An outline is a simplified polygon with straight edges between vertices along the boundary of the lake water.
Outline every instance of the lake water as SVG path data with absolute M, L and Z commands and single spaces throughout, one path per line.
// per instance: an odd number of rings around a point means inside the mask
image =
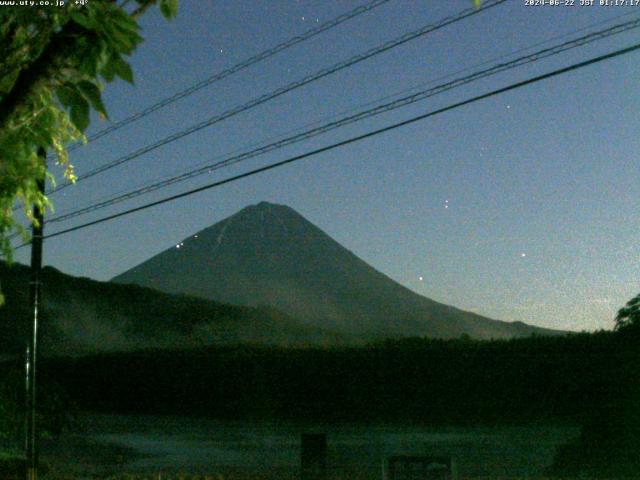
M 99 415 L 86 415 L 81 417 L 78 429 L 58 442 L 43 449 L 42 458 L 62 469 L 108 472 L 184 472 L 197 474 L 241 471 L 259 474 L 276 471 L 293 475 L 298 471 L 300 463 L 300 434 L 305 433 L 326 433 L 328 446 L 328 469 L 336 475 L 358 472 L 362 478 L 382 478 L 382 461 L 392 455 L 445 455 L 454 457 L 460 476 L 487 476 L 524 477 L 539 474 L 552 460 L 556 447 L 579 434 L 577 428 L 539 425 L 525 426 L 428 428 L 416 426 L 379 424 L 369 425 L 339 424 L 311 424 L 271 421 L 237 422 L 179 417 Z

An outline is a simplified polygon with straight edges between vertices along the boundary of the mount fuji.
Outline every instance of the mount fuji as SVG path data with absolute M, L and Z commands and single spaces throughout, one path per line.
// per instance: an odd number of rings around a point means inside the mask
M 191 235 L 176 245 L 112 279 L 116 283 L 141 285 L 169 293 L 186 294 L 227 303 L 246 306 L 272 306 L 309 325 L 366 340 L 394 337 L 425 336 L 436 338 L 453 338 L 465 335 L 479 339 L 523 337 L 533 334 L 548 335 L 563 333 L 518 322 L 498 321 L 440 303 L 415 293 L 373 268 L 337 242 L 290 207 L 262 202 L 248 207 L 210 227 Z

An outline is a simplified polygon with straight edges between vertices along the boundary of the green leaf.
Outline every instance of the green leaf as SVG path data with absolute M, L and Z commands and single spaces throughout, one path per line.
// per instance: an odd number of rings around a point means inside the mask
M 77 85 L 80 90 L 85 98 L 89 101 L 91 105 L 94 109 L 105 117 L 107 117 L 107 113 L 101 97 L 101 91 L 97 85 L 89 81 L 80 81 Z
M 19 75 L 21 70 L 19 68 L 15 68 L 14 70 L 8 73 L 2 78 L 0 80 L 0 94 L 10 91 Z
M 128 32 L 124 32 L 118 29 L 112 29 L 109 33 L 108 37 L 113 45 L 119 52 L 127 54 L 131 53 L 139 42 L 139 35 Z
M 70 107 L 82 99 L 78 92 L 74 89 L 67 86 L 59 86 L 55 92 L 61 104 L 66 107 Z
M 114 72 L 118 76 L 124 80 L 132 84 L 134 83 L 132 70 L 129 64 L 125 61 L 119 56 L 112 58 Z
M 79 64 L 78 69 L 81 73 L 90 77 L 95 77 L 97 72 L 97 63 L 96 59 L 86 54 L 82 59 Z
M 70 14 L 71 19 L 76 23 L 77 23 L 88 30 L 95 30 L 96 26 L 95 18 L 91 18 L 83 13 L 86 9 L 79 10 L 73 9 Z
M 101 56 L 101 59 L 98 61 L 103 65 L 100 69 L 100 73 L 107 82 L 112 82 L 115 77 L 115 70 L 114 66 L 113 57 L 111 56 L 105 51 Z
M 140 28 L 137 22 L 130 16 L 124 13 L 121 9 L 116 9 L 111 12 L 112 20 L 113 18 L 112 24 L 114 27 L 132 34 L 137 35 Z
M 88 127 L 90 120 L 89 111 L 89 104 L 86 100 L 82 99 L 82 102 L 74 104 L 71 108 L 70 115 L 71 120 L 78 130 L 83 131 Z
M 142 38 L 138 32 L 139 28 L 138 24 L 127 15 L 119 10 L 109 11 L 108 21 L 103 24 L 103 32 L 110 47 L 121 53 L 131 53 L 142 40 Z
M 160 0 L 160 5 L 159 3 L 160 10 L 162 14 L 165 18 L 170 19 L 176 16 L 178 11 L 178 0 Z
M 104 42 L 99 40 L 100 41 L 92 42 L 83 53 L 78 68 L 81 73 L 89 77 L 94 78 L 96 77 L 101 53 L 104 47 Z

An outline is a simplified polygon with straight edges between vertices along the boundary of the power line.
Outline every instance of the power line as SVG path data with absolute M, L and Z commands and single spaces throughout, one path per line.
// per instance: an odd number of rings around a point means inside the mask
M 301 34 L 293 37 L 275 46 L 261 52 L 239 63 L 166 98 L 94 134 L 87 138 L 89 142 L 99 139 L 181 99 L 185 98 L 206 87 L 236 73 L 289 48 L 331 29 L 349 20 L 389 2 L 391 0 L 374 0 L 367 4 L 358 7 Z M 69 148 L 70 152 L 83 144 L 77 144 Z
M 86 173 L 78 176 L 76 183 L 104 172 L 198 131 L 215 124 L 274 99 L 308 84 L 375 56 L 432 32 L 503 3 L 509 0 L 489 0 L 479 8 L 471 7 L 451 16 L 445 18 L 434 24 L 424 26 L 417 30 L 405 34 L 355 56 L 284 86 L 224 112 L 169 136 L 152 144 L 148 145 Z M 52 194 L 72 185 L 72 183 L 65 183 L 48 193 Z
M 169 186 L 240 162 L 313 137 L 358 121 L 409 105 L 433 96 L 484 78 L 518 67 L 541 60 L 590 43 L 640 27 L 640 18 L 616 25 L 600 31 L 590 33 L 581 37 L 511 60 L 437 86 L 430 89 L 421 91 L 357 113 L 326 124 L 228 158 L 142 187 L 94 204 L 49 219 L 46 223 L 54 223 L 63 221 L 119 203 Z
M 535 83 L 540 81 L 583 68 L 587 66 L 620 56 L 631 52 L 640 49 L 640 43 L 628 47 L 559 69 L 485 93 L 415 117 L 360 135 L 277 162 L 197 188 L 137 207 L 63 230 L 45 236 L 46 239 L 55 237 L 108 221 L 182 198 L 229 183 L 267 171 L 347 145 L 387 132 L 466 105 Z M 30 243 L 30 241 L 15 248 L 20 248 Z
M 374 0 L 369 3 L 358 7 L 301 34 L 293 37 L 273 47 L 259 53 L 190 87 L 165 98 L 154 104 L 88 137 L 86 142 L 91 142 L 105 136 L 134 122 L 181 99 L 191 95 L 204 88 L 246 68 L 300 43 L 331 29 L 349 20 L 389 2 L 391 0 Z M 72 184 L 73 183 L 65 183 L 47 193 L 54 193 Z M 68 147 L 68 151 L 72 151 L 80 147 L 84 143 L 77 143 Z M 13 213 L 21 207 L 17 206 L 12 209 Z
M 610 23 L 625 17 L 636 15 L 635 11 L 628 12 L 611 17 L 562 34 L 554 36 L 508 53 L 499 55 L 483 61 L 440 76 L 430 80 L 366 102 L 354 107 L 350 107 L 337 113 L 331 114 L 307 123 L 299 127 L 290 129 L 276 135 L 271 135 L 259 141 L 255 141 L 214 157 L 215 160 L 223 159 L 227 156 L 236 154 L 248 148 L 257 148 L 267 142 L 274 142 L 278 139 L 283 139 L 295 133 L 301 133 L 311 128 L 352 113 L 369 106 L 375 105 L 383 101 L 405 95 L 410 92 L 415 92 L 419 89 L 440 82 L 476 68 L 506 59 L 512 56 L 552 42 L 570 37 L 581 32 L 587 31 L 598 26 Z M 113 199 L 118 196 L 128 193 L 131 188 L 137 189 L 145 187 L 149 184 L 149 180 L 138 182 L 136 186 L 122 189 L 99 198 L 95 202 L 101 202 Z M 179 170 L 175 169 L 173 173 L 154 178 L 151 182 L 158 182 L 170 179 L 179 174 Z M 209 164 L 213 159 L 196 164 L 193 168 L 199 168 Z
M 423 82 L 415 86 L 379 98 L 326 117 L 308 123 L 302 126 L 277 135 L 270 136 L 258 142 L 254 142 L 243 147 L 230 151 L 225 155 L 230 155 L 242 152 L 244 148 L 256 148 L 264 143 L 284 138 L 294 132 L 301 133 L 307 128 L 320 125 L 329 120 L 335 119 L 363 108 L 398 96 L 438 82 L 485 65 L 508 58 L 514 55 L 573 35 L 635 14 L 637 12 L 627 12 L 596 22 L 560 35 L 554 36 L 544 40 L 502 55 L 497 56 L 475 64 L 438 77 L 427 82 Z M 117 192 L 100 198 L 96 203 L 102 203 L 132 192 L 124 188 Z M 178 172 L 155 179 L 157 183 L 174 178 Z M 133 188 L 137 190 L 148 186 L 148 182 L 141 182 Z M 14 233 L 8 237 L 9 240 L 18 237 L 20 233 Z M 202 162 L 196 166 L 196 169 L 208 164 L 208 162 Z M 222 154 L 216 157 L 217 159 L 224 158 Z M 55 221 L 56 217 L 48 221 Z M 14 211 L 20 207 L 14 207 Z
M 232 150 L 224 154 L 217 155 L 214 159 L 202 162 L 194 166 L 194 170 L 209 165 L 212 160 L 221 161 L 230 155 L 238 154 L 248 148 L 255 149 L 263 146 L 265 142 L 273 142 L 285 139 L 292 134 L 302 134 L 309 128 L 318 126 L 330 121 L 352 113 L 369 106 L 378 104 L 383 101 L 405 95 L 410 92 L 417 93 L 420 89 L 437 83 L 473 69 L 506 59 L 521 52 L 527 51 L 542 45 L 548 44 L 554 41 L 564 39 L 578 33 L 583 32 L 604 24 L 611 23 L 621 18 L 636 14 L 636 12 L 628 12 L 602 20 L 563 34 L 554 36 L 539 42 L 518 49 L 454 71 L 419 84 L 359 105 L 305 124 L 303 126 L 288 130 L 282 133 L 262 139 Z M 103 196 L 95 202 L 99 203 L 109 201 L 126 194 L 133 193 L 130 189 L 120 189 L 119 191 Z M 153 180 L 151 185 L 172 179 L 177 175 L 183 174 L 176 171 Z M 129 187 L 136 191 L 150 185 L 149 181 L 140 182 L 134 187 Z M 61 215 L 66 215 L 64 209 Z M 9 238 L 15 238 L 16 234 Z

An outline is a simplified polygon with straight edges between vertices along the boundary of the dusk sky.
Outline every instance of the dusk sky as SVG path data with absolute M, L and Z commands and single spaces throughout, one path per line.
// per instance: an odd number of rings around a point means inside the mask
M 640 52 L 635 52 L 484 100 L 336 150 L 151 209 L 45 241 L 45 262 L 69 274 L 107 280 L 241 209 L 264 200 L 290 206 L 372 266 L 421 295 L 493 318 L 567 330 L 611 328 L 616 310 L 640 290 L 640 161 L 640 90 L 638 86 Z M 465 69 L 447 80 L 640 16 L 640 6 L 579 6 L 525 6 L 525 0 L 511 0 L 320 80 L 52 195 L 57 215 L 244 150 L 312 124 L 356 112 L 368 104 L 412 89 L 444 82 L 443 77 Z M 144 42 L 132 57 L 135 86 L 120 81 L 106 86 L 105 101 L 112 121 L 117 121 L 264 50 L 363 4 L 366 0 L 239 0 L 235 1 L 181 0 L 178 17 L 169 23 L 154 9 L 142 18 Z M 210 86 L 127 127 L 72 152 L 71 157 L 79 175 L 194 124 L 409 32 L 470 7 L 471 0 L 430 1 L 392 0 L 386 4 Z M 636 29 L 451 91 L 283 149 L 63 223 L 47 225 L 46 234 L 186 190 L 424 113 L 561 67 L 637 43 L 640 37 Z M 108 127 L 110 122 L 94 117 L 89 133 Z M 17 261 L 28 263 L 28 247 L 16 253 Z

